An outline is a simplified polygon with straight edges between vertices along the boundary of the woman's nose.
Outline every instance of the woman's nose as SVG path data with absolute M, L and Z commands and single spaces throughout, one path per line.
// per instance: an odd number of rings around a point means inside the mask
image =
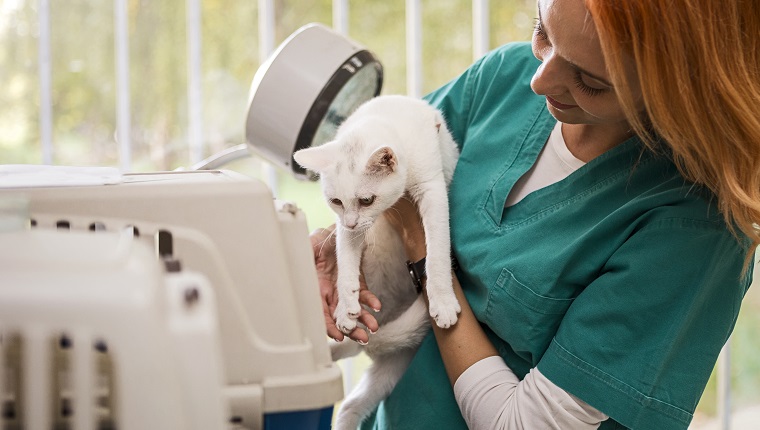
M 543 95 L 557 95 L 562 94 L 568 90 L 563 83 L 562 76 L 562 72 L 558 61 L 553 55 L 544 56 L 543 61 L 531 79 L 531 88 L 536 94 Z

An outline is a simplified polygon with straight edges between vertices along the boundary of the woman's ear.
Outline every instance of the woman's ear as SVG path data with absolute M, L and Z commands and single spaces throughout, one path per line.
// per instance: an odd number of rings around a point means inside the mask
M 336 159 L 336 146 L 335 141 L 332 141 L 319 146 L 303 149 L 296 152 L 292 155 L 295 161 L 304 168 L 317 172 L 321 172 L 325 170 L 335 163 Z

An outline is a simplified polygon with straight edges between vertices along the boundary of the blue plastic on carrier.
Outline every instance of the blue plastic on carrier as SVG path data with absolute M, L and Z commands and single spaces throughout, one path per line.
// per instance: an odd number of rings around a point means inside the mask
M 333 405 L 322 409 L 273 413 L 268 413 L 264 415 L 264 430 L 329 430 L 331 427 L 333 411 Z

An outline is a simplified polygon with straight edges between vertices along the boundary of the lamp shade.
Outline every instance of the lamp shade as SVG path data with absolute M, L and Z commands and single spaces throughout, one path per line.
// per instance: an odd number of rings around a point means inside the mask
M 295 32 L 281 44 L 265 63 L 261 65 L 254 77 L 249 96 L 249 108 L 246 123 L 246 141 L 249 147 L 273 163 L 291 171 L 296 177 L 314 179 L 312 175 L 295 162 L 291 156 L 297 150 L 322 144 L 332 139 L 339 124 L 362 103 L 378 95 L 382 85 L 382 66 L 371 52 L 342 35 L 321 24 L 308 24 Z

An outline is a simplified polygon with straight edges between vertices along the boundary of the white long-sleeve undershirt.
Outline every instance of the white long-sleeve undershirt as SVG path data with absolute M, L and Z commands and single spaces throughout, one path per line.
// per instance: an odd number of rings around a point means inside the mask
M 468 368 L 455 382 L 454 393 L 463 416 L 469 428 L 473 430 L 496 429 L 510 430 L 559 429 L 587 430 L 596 429 L 607 416 L 556 385 L 546 378 L 537 368 L 533 368 L 521 382 L 499 356 L 492 356 L 481 360 Z

